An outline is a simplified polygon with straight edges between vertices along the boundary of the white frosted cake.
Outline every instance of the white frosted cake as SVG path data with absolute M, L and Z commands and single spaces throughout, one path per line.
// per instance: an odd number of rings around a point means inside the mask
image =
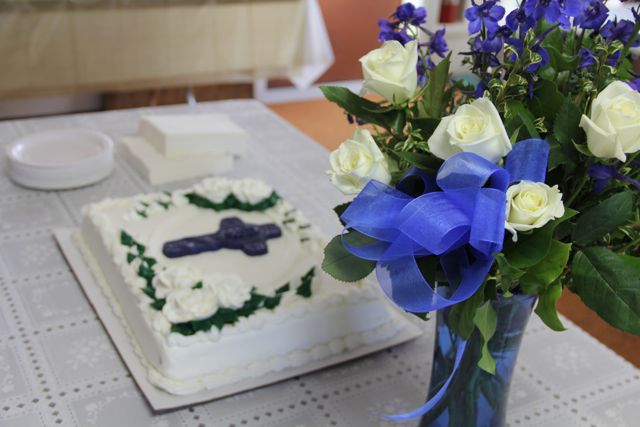
M 132 339 L 147 367 L 149 381 L 173 394 L 188 394 L 262 376 L 337 355 L 390 338 L 398 331 L 394 317 L 377 288 L 364 284 L 339 284 L 320 272 L 323 242 L 318 230 L 297 210 L 261 181 L 211 178 L 189 189 L 120 199 L 109 199 L 85 207 L 83 223 L 77 236 L 78 244 L 98 281 L 109 285 L 115 304 L 119 304 Z

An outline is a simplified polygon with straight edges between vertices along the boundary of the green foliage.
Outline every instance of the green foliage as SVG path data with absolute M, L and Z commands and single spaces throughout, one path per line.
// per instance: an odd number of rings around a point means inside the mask
M 343 226 L 346 226 L 346 224 L 342 219 L 341 217 L 348 207 L 350 206 L 351 202 L 346 202 L 348 203 L 341 204 L 337 206 L 333 209 L 339 220 Z
M 443 162 L 442 160 L 437 158 L 432 155 L 424 153 L 408 152 L 395 152 L 395 154 L 401 159 L 407 162 L 411 165 L 419 169 L 435 174 L 439 169 Z
M 549 139 L 553 142 L 551 149 L 549 161 L 549 169 L 552 170 L 561 165 L 566 166 L 568 172 L 573 171 L 578 162 L 578 152 L 576 145 L 580 147 L 584 139 L 584 133 L 579 126 L 581 117 L 581 113 L 577 106 L 570 99 L 566 99 L 559 104 L 559 109 L 554 119 L 553 132 Z
M 549 328 L 555 331 L 562 331 L 566 330 L 559 317 L 556 306 L 558 300 L 562 294 L 562 283 L 558 280 L 546 288 L 539 296 L 539 300 L 535 312 Z
M 478 367 L 494 376 L 496 372 L 496 364 L 495 360 L 491 354 L 488 346 L 489 342 L 495 333 L 497 326 L 497 315 L 490 301 L 487 301 L 475 311 L 474 322 L 482 338 L 483 342 L 481 357 L 478 363 Z
M 501 253 L 496 255 L 496 261 L 498 268 L 498 277 L 496 281 L 503 292 L 509 292 L 519 285 L 520 279 L 526 272 L 526 271 L 515 267 L 511 265 L 505 256 Z
M 551 129 L 560 108 L 564 104 L 565 98 L 560 92 L 554 82 L 542 79 L 536 85 L 533 98 L 529 104 L 529 108 L 532 114 L 536 117 L 545 117 L 545 120 L 547 128 Z
M 554 232 L 559 225 L 577 215 L 577 212 L 567 208 L 563 217 L 555 220 L 543 227 L 534 231 L 530 234 L 519 233 L 517 244 L 511 241 L 507 241 L 504 247 L 503 254 L 511 265 L 519 269 L 527 269 L 541 262 L 546 256 L 552 244 Z
M 455 334 L 466 340 L 470 338 L 475 328 L 475 320 L 476 312 L 485 302 L 485 288 L 486 284 L 483 284 L 474 294 L 472 297 L 452 307 L 449 316 L 448 323 Z
M 447 84 L 449 75 L 451 52 L 449 55 L 438 63 L 434 69 L 429 72 L 428 76 L 428 80 L 422 103 L 426 117 L 440 120 L 444 114 L 446 105 L 445 88 Z
M 347 251 L 342 242 L 342 236 L 335 236 L 325 248 L 324 253 L 324 259 L 322 263 L 323 270 L 336 279 L 345 282 L 356 282 L 368 276 L 375 268 L 376 262 L 359 258 Z M 345 238 L 349 238 L 349 243 L 359 247 L 366 242 L 365 236 L 355 232 L 349 232 Z
M 551 284 L 559 278 L 563 272 L 569 258 L 571 248 L 572 244 L 567 244 L 552 240 L 546 254 L 542 260 L 536 264 L 528 268 L 526 272 L 520 279 L 520 283 L 522 288 L 525 293 L 530 295 L 543 294 Z
M 346 88 L 342 87 L 328 86 L 319 87 L 326 98 L 330 101 L 335 103 L 347 112 L 363 120 L 367 123 L 377 125 L 386 129 L 398 131 L 403 126 L 406 117 L 404 111 L 400 109 L 382 107 L 379 104 L 357 95 Z
M 603 247 L 588 247 L 577 253 L 572 263 L 572 274 L 576 292 L 588 307 L 594 310 L 598 315 L 615 327 L 640 336 L 640 276 L 639 259 L 624 258 Z
M 301 283 L 296 290 L 296 294 L 304 298 L 309 298 L 312 294 L 311 286 L 313 279 L 315 275 L 315 268 L 311 268 L 301 279 Z
M 410 120 L 411 125 L 413 129 L 419 130 L 420 135 L 425 141 L 429 139 L 437 127 L 440 122 L 440 119 L 430 118 L 415 118 Z
M 576 244 L 583 246 L 600 239 L 606 235 L 613 232 L 619 227 L 627 223 L 634 217 L 636 197 L 631 191 L 623 191 L 608 198 L 598 204 L 587 210 L 579 217 L 574 230 L 573 237 Z
M 508 132 L 510 133 L 515 132 L 516 129 L 520 129 L 519 137 L 522 139 L 533 138 L 539 139 L 540 137 L 535 121 L 536 118 L 533 115 L 524 105 L 521 101 L 512 100 L 507 103 L 507 114 L 506 112 L 507 119 L 505 123 Z

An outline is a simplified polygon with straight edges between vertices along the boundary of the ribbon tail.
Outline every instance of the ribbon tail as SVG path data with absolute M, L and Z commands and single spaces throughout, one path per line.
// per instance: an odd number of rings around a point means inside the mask
M 458 343 L 455 361 L 452 372 L 447 380 L 435 395 L 424 404 L 418 408 L 412 411 L 406 413 L 393 415 L 384 415 L 383 418 L 392 421 L 408 421 L 423 416 L 433 409 L 443 398 L 447 393 L 449 387 L 459 368 L 462 359 L 466 349 L 467 344 L 467 340 L 460 340 Z
M 511 178 L 511 183 L 515 183 L 523 180 L 537 182 L 545 182 L 550 146 L 546 141 L 538 139 L 529 139 L 516 143 L 507 157 L 505 167 Z

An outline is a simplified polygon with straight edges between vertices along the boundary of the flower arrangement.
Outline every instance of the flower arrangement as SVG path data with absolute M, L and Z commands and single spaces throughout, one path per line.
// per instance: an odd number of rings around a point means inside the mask
M 326 246 L 323 269 L 336 278 L 348 282 L 360 280 L 375 270 L 382 289 L 401 308 L 422 317 L 437 309 L 451 309 L 450 323 L 457 336 L 467 339 L 477 330 L 486 347 L 497 327 L 491 302 L 521 294 L 538 297 L 535 311 L 552 330 L 564 330 L 555 305 L 565 287 L 578 294 L 586 304 L 614 327 L 640 336 L 640 181 L 640 80 L 633 71 L 630 50 L 639 45 L 640 7 L 632 9 L 635 20 L 609 20 L 606 0 L 521 0 L 517 9 L 507 13 L 498 0 L 474 0 L 464 15 L 468 23 L 468 50 L 459 53 L 475 79 L 457 80 L 450 78 L 451 57 L 443 28 L 434 32 L 424 27 L 426 10 L 404 3 L 387 19 L 379 20 L 381 47 L 361 57 L 364 79 L 363 90 L 377 95 L 377 102 L 340 87 L 322 87 L 325 97 L 345 110 L 349 120 L 368 127 L 355 129 L 354 135 L 331 154 L 330 179 L 343 193 L 356 196 L 351 202 L 334 208 L 345 229 Z M 489 351 L 482 351 L 476 364 L 485 371 L 495 375 L 496 362 Z

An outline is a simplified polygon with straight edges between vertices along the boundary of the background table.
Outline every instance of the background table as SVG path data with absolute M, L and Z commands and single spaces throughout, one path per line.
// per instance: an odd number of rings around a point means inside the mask
M 0 97 L 59 95 L 233 82 L 251 82 L 257 78 L 289 78 L 298 87 L 308 87 L 333 63 L 333 53 L 325 25 L 316 0 L 131 0 L 124 1 L 102 0 L 0 0 L 0 57 L 4 58 L 0 71 Z
M 111 178 L 95 186 L 64 192 L 38 192 L 20 188 L 11 183 L 4 172 L 4 150 L 0 150 L 0 186 L 0 423 L 1 427 L 61 426 L 318 427 L 388 427 L 396 425 L 379 419 L 375 413 L 409 410 L 419 404 L 425 395 L 430 370 L 434 322 L 424 323 L 425 335 L 419 340 L 326 370 L 206 404 L 162 414 L 152 413 L 118 356 L 61 255 L 51 235 L 52 228 L 77 224 L 83 204 L 109 197 L 127 196 L 152 190 L 120 158 Z M 637 426 L 640 415 L 640 372 L 568 321 L 569 332 L 552 333 L 534 316 L 527 330 L 516 371 L 509 403 L 508 425 L 553 427 L 592 426 Z M 135 132 L 139 115 L 152 112 L 215 112 L 228 114 L 251 134 L 249 154 L 238 163 L 232 177 L 252 176 L 270 182 L 287 199 L 304 210 L 312 220 L 330 234 L 339 229 L 330 207 L 344 200 L 323 175 L 327 165 L 327 152 L 259 103 L 252 101 L 232 101 L 216 103 L 90 114 L 0 123 L 0 149 L 20 135 L 44 129 L 78 127 L 100 130 L 115 138 Z M 189 184 L 183 183 L 164 188 L 175 188 Z

